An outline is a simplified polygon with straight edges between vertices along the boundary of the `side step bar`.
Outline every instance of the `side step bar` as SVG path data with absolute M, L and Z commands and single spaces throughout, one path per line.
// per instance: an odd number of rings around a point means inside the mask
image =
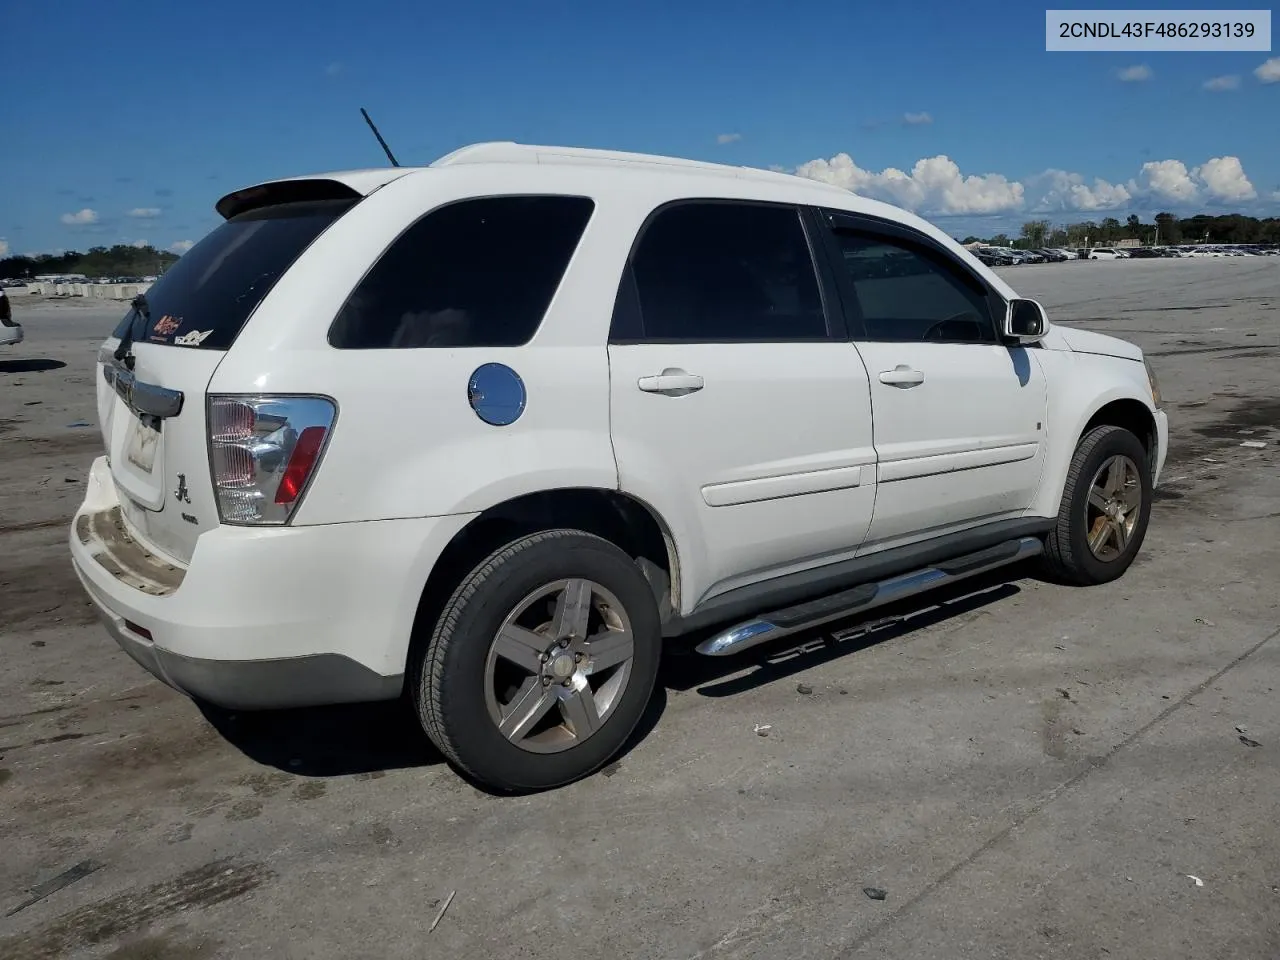
M 1044 546 L 1037 537 L 1025 537 L 1004 542 L 989 548 L 874 583 L 870 583 L 768 613 L 734 626 L 714 635 L 697 646 L 697 652 L 710 656 L 727 656 L 779 638 L 881 606 L 1041 554 Z

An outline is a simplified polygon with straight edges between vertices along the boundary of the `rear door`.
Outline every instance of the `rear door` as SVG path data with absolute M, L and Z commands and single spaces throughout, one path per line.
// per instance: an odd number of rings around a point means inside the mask
M 835 212 L 826 216 L 826 241 L 848 310 L 848 325 L 869 373 L 878 468 L 876 504 L 864 551 L 919 541 L 982 523 L 1021 516 L 1034 500 L 1045 458 L 1047 386 L 1031 349 L 1001 343 L 995 322 L 1005 303 L 968 267 L 940 244 L 909 227 Z
M 618 295 L 609 346 L 612 437 L 622 489 L 652 505 L 669 524 L 681 549 L 681 610 L 727 590 L 854 553 L 866 533 L 876 492 L 868 381 L 861 361 L 845 336 L 836 304 L 826 311 L 803 215 L 797 207 L 748 202 L 684 201 L 658 209 L 640 231 Z
M 219 524 L 209 469 L 204 391 L 218 365 L 262 299 L 302 251 L 351 206 L 351 200 L 279 204 L 257 209 L 226 221 L 184 255 L 136 301 L 99 352 L 99 415 L 113 478 L 126 521 L 147 547 L 181 562 L 189 561 L 199 534 Z

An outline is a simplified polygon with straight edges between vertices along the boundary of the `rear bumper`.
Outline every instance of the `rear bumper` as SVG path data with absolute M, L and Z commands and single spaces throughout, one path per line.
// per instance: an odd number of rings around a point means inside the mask
M 222 526 L 201 535 L 188 566 L 169 565 L 163 575 L 155 567 L 156 558 L 124 528 L 113 536 L 107 530 L 119 504 L 105 456 L 92 464 L 86 497 L 73 522 L 69 540 L 75 570 L 110 634 L 132 658 L 163 682 L 196 698 L 230 709 L 265 709 L 390 699 L 400 694 L 413 622 L 422 588 L 438 555 L 472 515 L 264 529 Z
M 23 342 L 24 338 L 24 331 L 22 325 L 4 325 L 0 324 L 0 345 L 14 345 Z
M 403 688 L 403 675 L 383 676 L 340 654 L 323 654 L 272 660 L 232 661 L 194 658 L 175 654 L 132 632 L 121 618 L 113 616 L 99 600 L 98 607 L 106 628 L 124 651 L 152 675 L 184 695 L 228 709 L 259 710 L 396 699 Z

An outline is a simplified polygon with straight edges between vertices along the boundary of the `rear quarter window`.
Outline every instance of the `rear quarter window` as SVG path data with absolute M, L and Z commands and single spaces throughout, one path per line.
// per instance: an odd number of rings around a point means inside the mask
M 412 225 L 393 243 L 360 282 L 335 319 L 328 335 L 331 346 L 341 349 L 518 346 L 528 342 L 539 327 L 595 207 L 589 198 L 566 196 L 509 196 L 462 200 L 434 210 Z
M 224 222 L 191 249 L 145 292 L 146 312 L 132 308 L 113 332 L 119 338 L 129 333 L 134 341 L 219 350 L 228 350 L 256 308 L 283 275 L 314 240 L 345 213 L 356 201 L 347 199 L 278 204 L 243 214 Z

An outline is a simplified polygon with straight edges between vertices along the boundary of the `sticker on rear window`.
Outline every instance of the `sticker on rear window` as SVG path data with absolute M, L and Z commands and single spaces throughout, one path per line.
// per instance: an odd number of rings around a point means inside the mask
M 197 346 L 213 333 L 213 330 L 201 331 L 194 330 L 177 337 L 173 341 L 175 345 L 193 346 Z
M 165 315 L 158 321 L 153 328 L 153 333 L 162 336 L 168 336 L 177 330 L 181 324 L 181 318 L 176 318 L 169 315 Z

